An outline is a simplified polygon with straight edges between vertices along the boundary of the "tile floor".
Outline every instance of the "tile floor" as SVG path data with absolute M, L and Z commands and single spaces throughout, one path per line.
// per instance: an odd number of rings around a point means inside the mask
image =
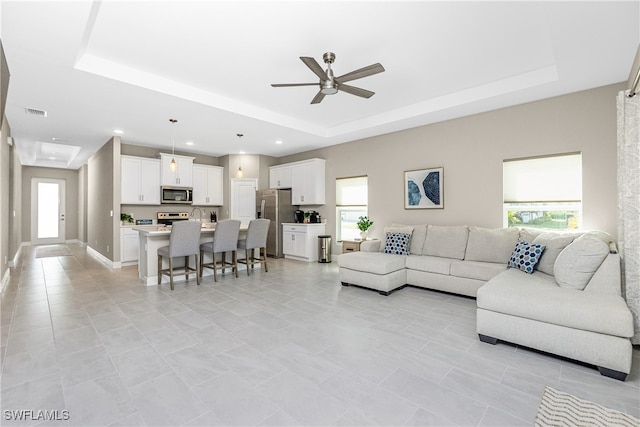
M 634 370 L 626 383 L 604 378 L 591 368 L 504 343 L 494 346 L 480 343 L 475 333 L 475 300 L 410 287 L 387 297 L 360 288 L 340 286 L 336 263 L 322 264 L 271 259 L 268 273 L 258 269 L 252 277 L 226 275 L 216 284 L 209 275 L 198 288 L 194 281 L 178 283 L 172 293 L 168 285 L 145 287 L 138 280 L 135 266 L 112 271 L 88 255 L 81 245 L 71 244 L 72 256 L 35 259 L 34 248 L 25 247 L 20 265 L 12 270 L 11 281 L 1 299 L 2 425 L 193 425 L 460 425 L 503 426 L 532 425 L 540 397 L 546 385 L 640 417 L 640 350 L 634 350 Z M 7 418 L 10 410 L 57 411 L 60 419 L 67 413 L 69 420 L 44 422 L 37 420 L 18 422 Z

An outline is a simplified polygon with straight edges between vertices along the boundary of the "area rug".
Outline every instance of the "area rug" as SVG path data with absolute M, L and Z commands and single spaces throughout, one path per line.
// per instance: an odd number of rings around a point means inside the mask
M 54 257 L 63 256 L 68 256 L 73 255 L 71 251 L 67 246 L 63 245 L 49 245 L 47 246 L 40 246 L 36 248 L 36 258 Z
M 630 415 L 614 410 L 605 407 L 557 390 L 550 387 L 546 387 L 539 406 L 535 424 L 536 427 L 558 426 L 597 426 L 608 427 L 613 426 L 636 427 L 640 425 L 640 420 Z

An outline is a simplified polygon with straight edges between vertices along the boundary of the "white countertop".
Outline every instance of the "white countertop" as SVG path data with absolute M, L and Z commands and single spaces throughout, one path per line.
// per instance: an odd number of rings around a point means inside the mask
M 282 223 L 282 225 L 302 226 L 324 226 L 327 224 L 325 223 Z
M 133 226 L 133 229 L 140 232 L 141 234 L 151 236 L 156 236 L 169 235 L 171 232 L 171 226 L 159 225 L 155 225 L 141 225 Z M 215 227 L 216 223 L 207 222 L 203 222 L 201 225 L 201 233 L 212 233 L 215 231 Z M 244 225 L 240 227 L 240 231 L 246 231 L 248 227 Z

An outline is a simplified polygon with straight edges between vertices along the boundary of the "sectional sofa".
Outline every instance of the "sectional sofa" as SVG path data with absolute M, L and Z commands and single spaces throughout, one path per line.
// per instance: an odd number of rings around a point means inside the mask
M 416 226 L 395 225 L 385 228 L 385 240 L 363 241 L 359 251 L 338 256 L 339 276 L 343 286 L 355 285 L 376 290 L 385 296 L 408 285 L 475 297 L 477 302 L 477 333 L 483 342 L 494 344 L 499 340 L 515 343 L 597 366 L 602 375 L 624 380 L 631 369 L 633 325 L 632 315 L 622 296 L 619 254 L 610 236 L 601 232 L 571 233 L 533 231 L 525 228 L 490 229 L 478 227 L 420 225 Z

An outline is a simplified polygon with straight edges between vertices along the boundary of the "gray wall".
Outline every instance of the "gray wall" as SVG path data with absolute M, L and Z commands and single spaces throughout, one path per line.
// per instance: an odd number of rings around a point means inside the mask
M 0 131 L 0 279 L 2 279 L 7 271 L 9 263 L 11 259 L 10 249 L 10 227 L 11 223 L 10 206 L 10 192 L 11 172 L 10 168 L 11 160 L 11 150 L 7 143 L 7 139 L 10 134 L 10 129 L 6 120 L 2 116 L 2 131 Z
M 335 236 L 335 178 L 363 175 L 369 176 L 369 216 L 376 223 L 370 230 L 370 237 L 381 237 L 384 226 L 393 223 L 424 224 L 466 224 L 493 228 L 502 226 L 502 163 L 503 159 L 582 151 L 583 169 L 583 228 L 604 230 L 615 237 L 617 233 L 616 164 L 616 95 L 625 85 L 616 84 L 412 129 L 338 145 L 281 158 L 282 163 L 317 157 L 326 159 L 326 204 L 316 208 L 327 221 L 327 232 Z M 444 210 L 404 210 L 403 171 L 444 166 Z
M 113 137 L 90 158 L 88 164 L 87 191 L 88 195 L 87 202 L 87 245 L 113 262 L 120 261 L 120 137 Z
M 65 181 L 65 240 L 72 240 L 78 239 L 78 215 L 79 211 L 78 186 L 78 174 L 77 170 L 28 166 L 22 166 L 22 210 L 24 214 L 22 222 L 22 235 L 23 241 L 31 241 L 31 215 L 33 214 L 31 203 L 31 186 L 32 178 L 48 178 L 61 179 Z
M 10 222 L 9 231 L 9 260 L 15 257 L 23 241 L 22 227 L 23 219 L 22 190 L 22 166 L 20 162 L 17 150 L 14 144 L 10 149 L 10 174 L 9 195 L 10 199 L 9 208 L 9 212 L 7 218 Z M 10 130 L 8 123 L 5 123 L 6 128 Z
M 86 164 L 78 169 L 78 192 L 79 204 L 78 227 L 78 239 L 82 242 L 87 243 L 87 203 L 88 193 L 87 189 L 88 183 L 88 167 Z

